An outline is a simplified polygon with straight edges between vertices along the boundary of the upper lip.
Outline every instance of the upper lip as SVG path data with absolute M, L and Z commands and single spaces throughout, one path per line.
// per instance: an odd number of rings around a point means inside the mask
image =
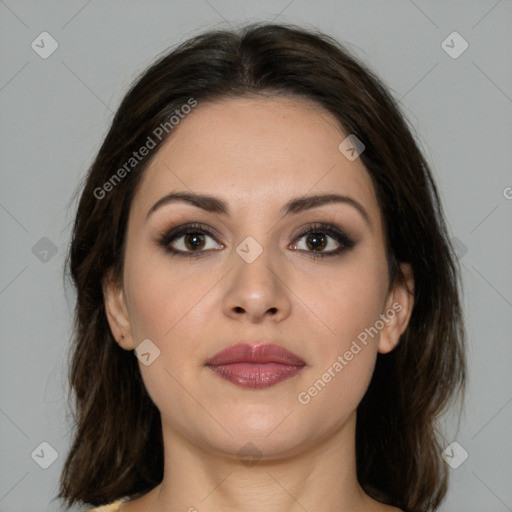
M 239 343 L 228 347 L 217 353 L 207 361 L 206 365 L 211 366 L 217 366 L 236 363 L 277 363 L 296 366 L 304 366 L 305 362 L 298 356 L 280 346 L 270 343 L 264 344 Z

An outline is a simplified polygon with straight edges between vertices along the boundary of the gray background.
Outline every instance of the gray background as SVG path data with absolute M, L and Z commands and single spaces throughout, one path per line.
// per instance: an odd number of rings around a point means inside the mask
M 1 189 L 0 194 L 1 255 L 0 264 L 0 314 L 2 347 L 0 401 L 0 512 L 58 511 L 57 481 L 70 441 L 70 424 L 66 408 L 66 367 L 74 294 L 60 279 L 75 206 L 70 200 L 106 133 L 110 119 L 128 85 L 160 52 L 203 30 L 262 20 L 295 23 L 321 29 L 345 43 L 384 79 L 403 108 L 419 138 L 439 183 L 452 237 L 457 237 L 465 287 L 464 303 L 468 333 L 470 378 L 466 408 L 458 430 L 455 416 L 446 417 L 447 442 L 456 441 L 470 454 L 466 461 L 451 473 L 451 489 L 442 510 L 455 512 L 512 511 L 512 440 L 511 436 L 512 394 L 510 329 L 512 312 L 511 231 L 512 188 L 512 4 L 511 0 L 469 1 L 316 1 L 295 0 L 248 2 L 230 0 L 156 1 L 69 1 L 65 2 L 0 0 Z M 42 59 L 30 46 L 43 30 L 49 32 L 60 46 L 48 59 Z M 452 31 L 458 31 L 470 46 L 458 59 L 450 57 L 440 44 Z M 45 440 L 59 453 L 57 459 L 45 470 L 30 456 L 35 451 L 48 462 L 49 450 L 37 448 Z

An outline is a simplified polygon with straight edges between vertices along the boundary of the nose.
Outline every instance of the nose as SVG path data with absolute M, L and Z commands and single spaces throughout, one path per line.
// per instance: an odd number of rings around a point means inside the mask
M 264 250 L 260 256 L 250 263 L 246 262 L 237 254 L 233 254 L 235 268 L 229 274 L 229 281 L 223 301 L 223 310 L 226 315 L 237 320 L 243 320 L 253 323 L 261 323 L 267 318 L 274 322 L 280 322 L 289 316 L 291 311 L 290 290 L 286 283 L 286 278 L 281 268 L 277 269 L 271 260 L 270 254 Z

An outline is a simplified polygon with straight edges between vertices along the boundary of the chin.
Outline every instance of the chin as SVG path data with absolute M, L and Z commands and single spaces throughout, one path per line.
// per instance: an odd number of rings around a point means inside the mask
M 209 439 L 210 448 L 217 453 L 221 453 L 229 458 L 237 458 L 242 462 L 258 460 L 277 460 L 292 457 L 300 453 L 307 448 L 310 444 L 314 444 L 313 438 L 305 432 L 292 429 L 284 430 L 277 434 L 273 433 L 270 435 L 266 432 L 255 429 L 250 433 L 242 431 L 233 433 L 233 438 L 219 440 L 215 439 Z
M 196 432 L 202 439 L 202 444 L 217 452 L 231 457 L 235 456 L 242 460 L 244 456 L 250 459 L 258 457 L 262 460 L 274 460 L 292 457 L 297 455 L 320 442 L 342 428 L 350 414 L 338 416 L 330 415 L 328 409 L 320 414 L 300 405 L 290 404 L 287 408 L 277 404 L 251 403 L 246 405 L 241 404 L 233 411 L 223 414 L 218 410 L 213 414 L 216 418 L 232 436 L 231 438 L 223 429 L 211 429 L 207 432 Z

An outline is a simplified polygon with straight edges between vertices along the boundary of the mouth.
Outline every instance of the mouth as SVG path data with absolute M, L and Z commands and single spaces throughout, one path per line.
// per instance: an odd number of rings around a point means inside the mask
M 206 362 L 206 366 L 222 378 L 240 387 L 254 389 L 264 389 L 291 378 L 299 373 L 305 367 L 305 362 L 296 355 L 278 345 L 270 344 L 261 344 L 255 345 L 248 343 L 241 343 L 229 347 L 219 352 Z

